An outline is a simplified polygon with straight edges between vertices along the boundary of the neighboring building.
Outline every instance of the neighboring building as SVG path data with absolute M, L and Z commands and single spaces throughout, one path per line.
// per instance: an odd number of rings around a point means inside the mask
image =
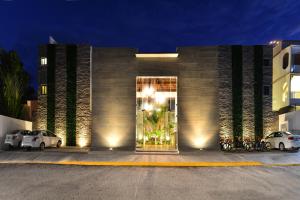
M 274 43 L 273 54 L 273 106 L 273 111 L 280 113 L 279 120 L 279 125 L 278 129 L 284 131 L 289 131 L 297 133 L 300 133 L 299 109 L 300 107 L 300 41 L 277 41 Z
M 32 121 L 36 120 L 33 118 L 36 116 L 37 108 L 37 100 L 27 100 L 26 103 L 27 104 L 23 104 L 23 108 L 25 112 L 24 111 L 24 116 L 21 118 L 24 119 L 28 121 Z
M 82 45 L 73 45 L 49 44 L 41 47 L 40 52 L 38 108 L 38 115 L 37 120 L 34 124 L 35 128 L 52 130 L 62 138 L 64 145 L 90 146 L 96 149 L 106 149 L 110 148 L 127 149 L 142 151 L 172 151 L 208 148 L 218 148 L 219 139 L 226 137 L 236 138 L 243 137 L 260 139 L 263 135 L 277 129 L 276 115 L 272 110 L 272 46 L 238 46 L 179 47 L 176 53 L 143 54 L 132 48 L 101 48 Z

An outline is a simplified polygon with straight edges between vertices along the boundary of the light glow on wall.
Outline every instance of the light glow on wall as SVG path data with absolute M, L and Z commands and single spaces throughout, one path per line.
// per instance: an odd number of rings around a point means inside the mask
M 196 149 L 205 149 L 211 146 L 216 146 L 218 142 L 219 136 L 218 131 L 220 131 L 215 128 L 215 125 L 212 120 L 201 120 L 200 116 L 201 117 L 211 118 L 215 118 L 216 117 L 211 114 L 214 113 L 214 109 L 211 105 L 211 107 L 207 107 L 207 110 L 200 112 L 195 111 L 195 106 L 193 105 L 189 105 L 183 109 L 185 109 L 185 117 L 188 124 L 189 129 L 184 131 L 188 132 L 188 135 L 186 135 L 188 145 Z M 195 116 L 199 117 L 200 119 L 200 120 L 195 121 Z M 219 122 L 214 122 L 217 123 Z
M 77 144 L 80 148 L 88 146 L 88 142 L 86 138 L 79 138 L 79 142 L 78 140 Z
M 115 148 L 119 146 L 120 144 L 120 138 L 119 134 L 114 133 L 110 133 L 110 135 L 109 133 L 105 139 L 106 139 L 107 146 L 110 148 Z
M 81 128 L 77 129 L 76 134 L 76 145 L 80 147 L 80 148 L 84 147 L 88 147 L 89 146 L 91 141 L 89 135 L 89 128 L 87 127 L 79 127 Z
M 197 149 L 201 149 L 205 148 L 209 145 L 208 142 L 212 142 L 210 141 L 213 136 L 214 135 L 202 133 L 198 132 L 199 133 L 195 132 L 191 138 L 190 136 L 190 141 L 192 146 Z
M 282 100 L 284 103 L 287 99 L 288 93 L 288 86 L 287 82 L 285 82 L 282 87 L 283 92 L 282 96 Z
M 57 128 L 55 132 L 57 136 L 61 138 L 62 140 L 62 146 L 66 146 L 66 132 L 63 130 L 59 128 Z

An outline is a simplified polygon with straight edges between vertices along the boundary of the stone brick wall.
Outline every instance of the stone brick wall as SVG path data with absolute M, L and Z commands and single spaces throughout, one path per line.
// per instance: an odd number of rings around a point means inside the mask
M 231 50 L 230 46 L 220 46 L 219 49 L 218 59 L 219 81 L 219 97 L 218 95 L 219 103 L 218 102 L 219 109 L 220 131 L 220 137 L 227 137 L 232 136 L 232 81 Z M 254 57 L 254 46 L 243 46 L 243 134 L 244 138 L 247 137 L 253 137 L 255 133 L 254 126 Z M 263 124 L 264 134 L 267 134 L 278 129 L 277 126 L 278 126 L 277 117 L 276 113 L 272 112 L 272 97 L 271 92 L 269 96 L 263 95 Z M 263 84 L 265 85 L 272 86 L 272 49 L 268 46 L 264 46 L 264 57 L 271 60 L 269 66 L 263 66 Z
M 91 106 L 90 97 L 91 93 L 90 88 L 90 67 L 91 61 L 90 57 L 91 51 L 91 46 L 78 46 L 77 49 L 77 87 L 76 110 L 76 140 L 77 146 L 83 147 L 84 146 L 90 146 L 91 142 Z
M 33 130 L 44 130 L 48 127 L 46 127 L 47 123 L 47 97 L 44 95 L 38 94 L 38 103 L 36 117 L 33 119 L 36 121 L 33 121 Z M 38 93 L 40 93 L 39 91 Z
M 55 79 L 55 132 L 58 136 L 62 138 L 62 144 L 66 146 L 66 82 L 67 78 L 66 71 L 66 49 L 65 45 L 57 45 L 56 50 L 56 58 Z
M 243 138 L 250 138 L 254 139 L 255 130 L 254 125 L 254 47 L 252 46 L 243 46 Z
M 266 135 L 274 131 L 278 130 L 278 115 L 274 112 L 272 110 L 272 52 L 272 47 L 270 46 L 264 46 L 264 59 L 269 59 L 270 61 L 270 65 L 265 65 L 263 68 L 263 84 L 267 86 L 270 86 L 270 95 L 264 95 L 263 98 L 263 122 L 264 126 L 263 127 L 264 135 Z
M 135 76 L 178 76 L 178 128 L 179 148 L 194 148 L 202 145 L 206 148 L 216 147 L 217 138 L 232 136 L 232 75 L 231 46 L 207 47 L 197 47 L 179 48 L 179 58 L 169 58 L 135 59 L 136 49 L 108 48 L 97 48 L 93 53 L 93 96 L 91 90 L 90 79 L 91 71 L 90 46 L 84 45 L 77 45 L 77 67 L 76 134 L 76 145 L 81 146 L 89 146 L 106 148 L 113 143 L 117 143 L 122 147 L 129 149 L 135 149 Z M 57 45 L 56 49 L 55 94 L 55 131 L 63 140 L 64 146 L 66 141 L 66 49 L 65 45 Z M 254 134 L 254 90 L 253 86 L 254 76 L 254 51 L 252 46 L 243 46 L 243 136 L 247 137 Z M 277 129 L 276 115 L 272 110 L 272 95 L 263 96 L 263 104 L 264 135 Z M 39 129 L 46 129 L 47 111 L 47 95 L 41 95 L 39 90 L 38 97 L 38 107 L 36 120 L 32 127 Z M 264 66 L 263 70 L 264 74 L 263 79 L 264 85 L 272 85 L 272 66 Z M 264 57 L 272 59 L 272 50 L 268 46 L 264 50 Z M 40 56 L 46 56 L 45 48 L 40 50 Z M 91 109 L 91 95 L 93 99 L 93 113 Z M 43 83 L 44 79 L 38 82 Z M 38 70 L 42 70 L 41 65 Z
M 41 66 L 40 62 L 40 58 L 42 57 L 46 57 L 47 53 L 47 49 L 46 46 L 43 46 L 39 47 L 38 69 L 38 84 L 39 82 L 37 94 L 38 99 L 38 103 L 36 115 L 33 120 L 33 130 L 42 129 L 46 129 L 47 127 L 47 96 L 41 94 L 41 87 L 40 89 L 41 84 L 46 84 L 46 80 L 44 79 L 46 76 L 47 71 L 47 67 L 43 66 Z
M 231 51 L 231 47 L 229 46 L 221 46 L 219 47 L 218 56 L 218 70 L 219 74 L 218 81 L 219 79 L 218 98 L 219 119 L 220 133 L 220 137 L 223 138 L 228 137 L 232 137 L 232 82 L 232 72 Z
M 90 46 L 86 45 L 78 45 L 77 52 L 77 79 L 75 84 L 77 84 L 76 109 L 76 145 L 83 147 L 91 145 L 91 106 L 90 97 L 91 93 L 90 88 L 90 50 Z M 56 56 L 55 79 L 55 133 L 63 139 L 63 145 L 66 145 L 66 94 L 67 90 L 66 85 L 67 81 L 66 66 L 66 45 L 56 45 Z M 34 129 L 47 129 L 47 95 L 41 95 L 39 87 L 38 96 L 38 104 L 37 113 L 33 125 Z M 47 66 L 38 66 L 39 86 L 47 83 L 46 77 L 46 72 Z M 47 45 L 43 45 L 40 49 L 39 57 L 47 57 Z

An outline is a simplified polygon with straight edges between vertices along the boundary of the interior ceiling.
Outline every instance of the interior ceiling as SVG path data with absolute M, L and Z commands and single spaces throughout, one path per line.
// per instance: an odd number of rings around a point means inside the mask
M 138 92 L 140 92 L 144 89 L 143 88 L 149 87 L 153 87 L 155 91 L 167 91 L 172 92 L 177 91 L 177 78 L 175 77 L 156 77 L 158 78 L 152 77 L 139 77 L 137 78 L 136 87 Z

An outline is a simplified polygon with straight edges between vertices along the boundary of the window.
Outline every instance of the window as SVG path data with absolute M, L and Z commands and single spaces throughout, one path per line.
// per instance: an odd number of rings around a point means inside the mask
M 300 97 L 300 76 L 298 75 L 294 75 L 296 76 L 292 76 L 291 81 L 291 97 L 294 98 L 299 99 Z
M 281 132 L 275 132 L 274 135 L 274 137 L 282 137 L 283 136 Z
M 50 137 L 55 137 L 57 136 L 53 133 L 49 131 L 47 131 L 47 135 Z
M 298 54 L 294 54 L 293 57 L 293 64 L 296 65 L 300 65 L 300 53 L 296 53 Z
M 47 95 L 47 86 L 45 85 L 41 85 L 41 94 L 43 95 Z
M 263 61 L 263 65 L 266 66 L 271 66 L 271 62 L 270 59 L 264 59 Z
M 41 65 L 43 66 L 47 65 L 47 58 L 45 57 L 41 57 Z
M 282 68 L 285 69 L 288 67 L 289 63 L 289 53 L 285 53 L 283 57 L 283 59 Z
M 44 132 L 43 130 L 42 135 L 47 137 L 48 136 L 47 132 Z
M 263 92 L 264 96 L 269 96 L 270 94 L 270 86 L 264 86 L 263 88 Z
M 28 135 L 30 131 L 24 130 L 26 131 L 22 131 L 21 134 L 24 135 Z

